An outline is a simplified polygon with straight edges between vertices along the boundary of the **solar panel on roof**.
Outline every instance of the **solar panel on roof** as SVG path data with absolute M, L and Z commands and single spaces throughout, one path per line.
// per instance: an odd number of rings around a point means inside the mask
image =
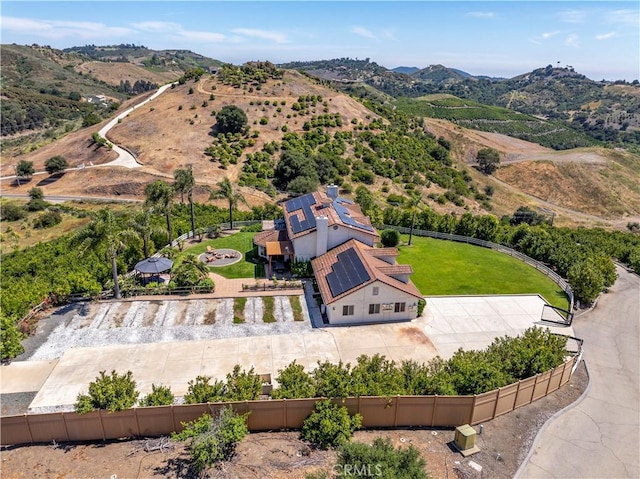
M 372 226 L 365 224 L 359 222 L 352 218 L 347 208 L 342 204 L 348 202 L 342 198 L 337 198 L 333 203 L 334 208 L 343 223 L 362 229 L 373 232 L 374 230 Z
M 349 249 L 337 255 L 337 261 L 332 267 L 332 272 L 328 274 L 326 278 L 333 296 L 335 297 L 344 293 L 368 281 L 370 277 L 364 265 L 354 248 Z
M 290 220 L 293 233 L 296 234 L 310 229 L 316 226 L 315 216 L 313 212 L 312 207 L 316 202 L 315 198 L 313 194 L 308 194 L 293 199 L 286 202 L 286 209 L 288 213 L 292 213 L 301 210 L 303 214 L 303 217 L 301 221 L 297 216 L 292 215 Z

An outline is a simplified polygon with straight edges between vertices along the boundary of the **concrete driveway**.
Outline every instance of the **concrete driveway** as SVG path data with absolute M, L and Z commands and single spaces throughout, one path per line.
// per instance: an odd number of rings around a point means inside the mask
M 640 278 L 618 267 L 618 280 L 608 293 L 601 296 L 595 309 L 573 322 L 577 336 L 585 340 L 584 359 L 589 370 L 590 384 L 581 401 L 551 420 L 540 432 L 529 456 L 515 477 L 524 478 L 640 478 L 639 456 L 640 432 L 640 338 L 639 334 L 640 314 Z
M 275 379 L 279 371 L 294 360 L 311 370 L 321 361 L 354 363 L 360 355 L 380 354 L 397 362 L 409 359 L 424 363 L 439 355 L 448 359 L 458 348 L 482 349 L 499 336 L 515 336 L 531 326 L 554 326 L 540 321 L 544 300 L 536 295 L 503 296 L 427 297 L 427 307 L 422 317 L 410 322 L 364 326 L 313 328 L 310 322 L 279 321 L 275 323 L 234 324 L 219 311 L 214 325 L 204 324 L 202 318 L 213 308 L 220 310 L 226 303 L 216 299 L 203 304 L 201 299 L 181 302 L 167 301 L 152 306 L 143 301 L 91 305 L 78 312 L 71 311 L 32 357 L 41 361 L 16 362 L 0 368 L 0 382 L 3 392 L 38 391 L 30 406 L 31 411 L 40 412 L 71 409 L 78 393 L 84 392 L 101 370 L 124 372 L 131 370 L 142 395 L 150 392 L 152 383 L 169 385 L 176 396 L 185 395 L 190 380 L 201 374 L 223 380 L 236 363 L 248 369 L 253 366 L 257 374 L 270 374 Z M 555 326 L 562 334 L 573 335 L 572 328 Z M 311 316 L 305 308 L 306 319 Z

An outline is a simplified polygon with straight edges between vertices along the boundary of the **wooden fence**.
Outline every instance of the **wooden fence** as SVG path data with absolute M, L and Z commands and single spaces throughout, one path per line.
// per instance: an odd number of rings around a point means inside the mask
M 237 413 L 250 412 L 247 425 L 251 431 L 263 431 L 301 428 L 305 419 L 312 413 L 317 399 L 284 399 L 135 408 L 113 414 L 103 410 L 81 415 L 71 412 L 9 416 L 0 418 L 0 445 L 35 443 L 104 440 L 131 437 L 144 437 L 165 435 L 182 429 L 181 422 L 192 421 L 206 412 L 213 413 L 225 406 L 232 406 Z M 404 427 L 456 427 L 463 424 L 479 424 L 524 406 L 553 392 L 569 381 L 574 363 L 580 360 L 578 354 L 563 364 L 552 370 L 487 393 L 471 396 L 414 396 L 362 397 L 333 400 L 346 406 L 351 414 L 360 413 L 363 417 L 363 426 L 369 428 Z

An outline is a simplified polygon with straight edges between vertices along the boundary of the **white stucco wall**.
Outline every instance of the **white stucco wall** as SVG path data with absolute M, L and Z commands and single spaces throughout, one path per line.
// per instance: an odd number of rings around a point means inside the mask
M 336 224 L 337 228 L 336 230 L 333 225 L 329 227 L 328 242 L 328 250 L 329 250 L 344 243 L 350 239 L 356 239 L 372 247 L 374 240 L 372 236 L 354 229 L 344 227 Z
M 294 247 L 295 257 L 298 260 L 307 261 L 316 256 L 316 232 L 314 231 L 310 233 L 296 238 L 292 242 Z
M 331 324 L 346 324 L 379 322 L 409 320 L 416 318 L 417 314 L 417 306 L 418 298 L 396 289 L 381 282 L 378 281 L 366 286 L 327 306 L 327 316 Z M 406 307 L 405 312 L 395 313 L 393 308 L 396 302 L 406 302 Z M 354 305 L 354 315 L 343 316 L 343 305 Z M 380 314 L 369 314 L 369 304 L 381 304 Z M 392 304 L 392 309 L 384 311 L 383 304 Z M 374 287 L 379 287 L 379 295 L 373 295 Z

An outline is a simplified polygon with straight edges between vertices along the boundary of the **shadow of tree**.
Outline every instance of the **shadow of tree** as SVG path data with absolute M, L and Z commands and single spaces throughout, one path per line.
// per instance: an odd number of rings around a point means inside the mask
M 166 466 L 154 468 L 154 475 L 158 474 L 164 477 L 172 477 L 188 479 L 198 479 L 203 476 L 199 473 L 198 473 L 190 459 L 186 457 L 177 457 L 168 459 L 165 465 Z

